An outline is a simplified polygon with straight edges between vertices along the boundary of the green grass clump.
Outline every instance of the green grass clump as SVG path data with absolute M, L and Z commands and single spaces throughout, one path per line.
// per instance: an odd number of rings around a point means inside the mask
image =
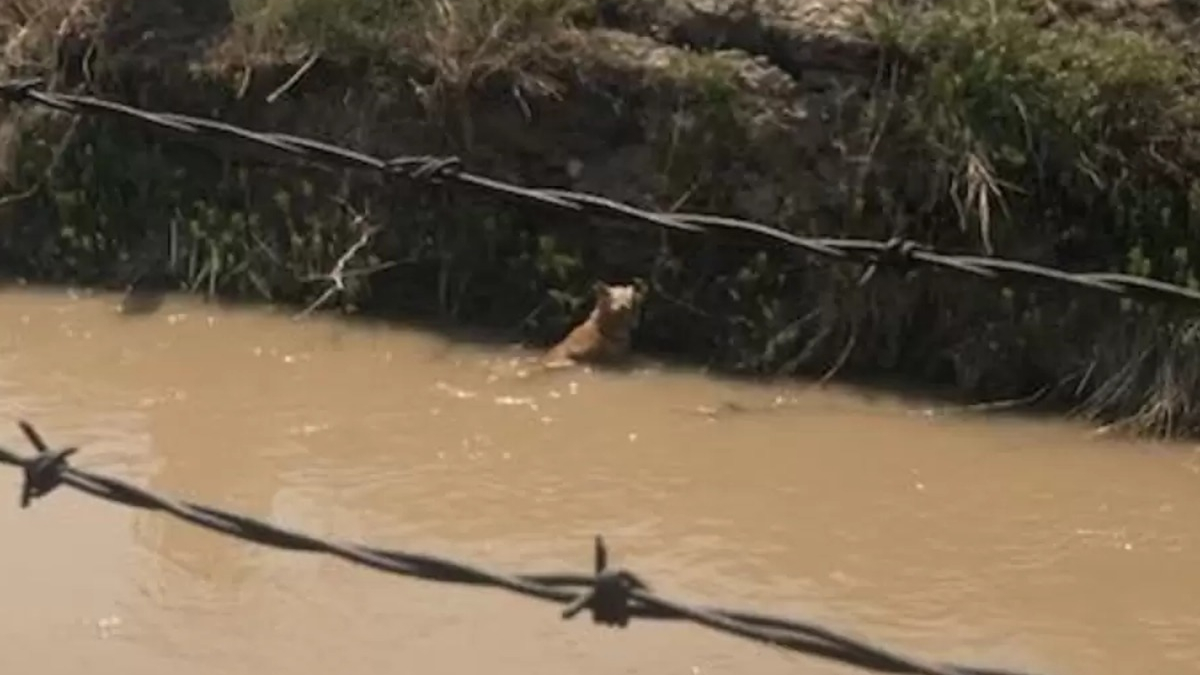
M 970 225 L 985 251 L 1037 249 L 1037 243 L 1070 240 L 1087 259 L 1058 261 L 1094 268 L 1119 266 L 1180 283 L 1196 284 L 1196 274 L 1188 260 L 1196 260 L 1200 247 L 1188 233 L 1187 215 L 1195 203 L 1194 169 L 1200 166 L 1196 134 L 1197 104 L 1187 85 L 1199 81 L 1181 49 L 1153 35 L 1084 21 L 1061 20 L 1041 15 L 1042 4 L 1019 0 L 946 0 L 935 3 L 888 3 L 876 13 L 870 27 L 878 42 L 904 55 L 909 76 L 902 106 L 902 137 L 921 149 L 920 158 L 933 168 L 920 188 L 923 215 L 942 215 L 958 225 Z
M 1200 243 L 1192 215 L 1200 205 L 1197 71 L 1183 48 L 1153 33 L 1051 14 L 1046 3 L 1023 0 L 943 0 L 935 2 L 893 0 L 876 7 L 867 29 L 892 57 L 894 87 L 878 89 L 873 123 L 889 130 L 879 171 L 889 218 L 917 225 L 906 234 L 936 243 L 1079 270 L 1127 272 L 1197 288 Z M 997 304 L 964 298 L 954 304 L 941 297 L 939 327 L 954 333 L 984 319 L 996 337 L 967 361 L 976 364 L 982 381 L 1004 383 L 1004 364 L 1019 360 L 1030 382 L 1048 386 L 1084 410 L 1110 419 L 1133 418 L 1138 426 L 1171 433 L 1196 422 L 1200 404 L 1181 384 L 1181 374 L 1198 372 L 1200 361 L 1193 349 L 1195 321 L 1182 314 L 1095 299 L 1088 294 L 1023 293 L 1024 301 Z M 1013 345 L 1021 354 L 999 355 L 993 343 Z M 1070 335 L 1087 335 L 1089 347 L 1072 344 Z M 1114 311 L 1124 314 L 1125 321 L 1114 321 Z

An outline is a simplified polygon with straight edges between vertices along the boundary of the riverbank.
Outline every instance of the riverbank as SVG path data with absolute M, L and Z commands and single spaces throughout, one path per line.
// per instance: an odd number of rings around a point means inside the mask
M 709 2 L 490 0 L 450 3 L 385 0 L 235 0 L 231 2 L 38 0 L 36 11 L 3 10 L 6 77 L 43 75 L 53 91 L 80 91 L 142 107 L 314 138 L 380 155 L 457 154 L 472 172 L 512 182 L 592 192 L 652 209 L 718 213 L 755 220 L 807 235 L 912 238 L 946 250 L 1003 256 L 1079 271 L 1131 272 L 1194 287 L 1200 250 L 1189 216 L 1197 199 L 1196 61 L 1182 37 L 1191 19 L 1167 7 L 1122 12 L 1079 1 L 1059 8 L 1023 0 L 871 3 L 866 0 L 761 3 L 752 8 Z M 655 233 L 591 227 L 458 192 L 376 183 L 338 173 L 247 165 L 122 124 L 8 106 L 1 129 L 4 175 L 0 261 L 14 274 L 40 281 L 170 288 L 307 306 L 327 289 L 326 275 L 369 225 L 381 227 L 355 265 L 381 268 L 356 278 L 326 306 L 381 316 L 430 317 L 506 332 L 514 339 L 545 345 L 585 311 L 592 280 L 642 278 L 652 290 L 636 340 L 638 350 L 740 373 L 889 377 L 948 387 L 971 399 L 1037 399 L 1152 434 L 1183 435 L 1200 429 L 1196 320 L 1187 314 L 1050 288 L 1006 288 L 938 273 L 881 274 L 860 287 L 861 270 L 774 251 L 759 253 Z

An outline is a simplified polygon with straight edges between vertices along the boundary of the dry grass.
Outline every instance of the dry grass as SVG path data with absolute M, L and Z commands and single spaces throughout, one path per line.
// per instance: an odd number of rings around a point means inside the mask
M 0 40 L 4 46 L 0 67 L 5 74 L 16 74 L 41 71 L 52 64 L 56 43 L 66 36 L 84 30 L 100 19 L 102 0 L 0 0 Z
M 573 20 L 586 5 L 578 0 L 475 0 L 470 3 L 450 0 L 231 0 L 230 7 L 234 18 L 222 47 L 227 54 L 231 46 L 248 61 L 271 56 L 297 46 L 333 59 L 366 60 L 380 65 L 421 64 L 437 75 L 434 86 L 447 92 L 463 91 L 499 76 L 519 75 L 520 86 L 543 93 L 553 85 L 537 75 L 540 63 L 560 57 Z M 52 67 L 57 42 L 67 35 L 83 33 L 96 27 L 118 0 L 0 0 L 0 34 L 5 72 L 32 72 Z
M 283 44 L 301 44 L 334 58 L 365 59 L 380 63 L 423 63 L 436 71 L 447 87 L 463 88 L 498 74 L 525 69 L 561 43 L 558 39 L 570 27 L 571 19 L 583 5 L 575 0 L 477 0 L 470 2 L 441 0 L 234 0 L 235 30 L 252 51 L 269 52 Z
M 313 58 L 325 58 L 343 62 L 365 63 L 383 72 L 402 72 L 412 81 L 429 114 L 452 122 L 466 147 L 471 147 L 474 134 L 467 108 L 471 92 L 503 85 L 514 98 L 555 96 L 561 88 L 553 76 L 572 55 L 573 20 L 586 5 L 578 0 L 476 0 L 469 2 L 450 0 L 233 0 L 235 20 L 224 50 L 233 49 L 244 63 L 297 47 Z

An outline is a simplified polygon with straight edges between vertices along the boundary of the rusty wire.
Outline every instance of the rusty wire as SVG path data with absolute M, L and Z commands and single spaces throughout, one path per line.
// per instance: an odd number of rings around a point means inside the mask
M 368 171 L 430 184 L 447 183 L 529 205 L 555 208 L 580 215 L 600 216 L 695 234 L 734 232 L 753 235 L 833 261 L 865 264 L 867 268 L 860 281 L 865 282 L 880 264 L 906 270 L 918 265 L 948 270 L 1002 283 L 1022 280 L 1048 282 L 1140 300 L 1200 302 L 1200 291 L 1144 277 L 1113 273 L 1076 273 L 1020 261 L 991 257 L 956 255 L 939 252 L 914 241 L 896 238 L 885 241 L 803 237 L 766 225 L 730 217 L 685 213 L 655 213 L 596 195 L 559 189 L 522 187 L 467 172 L 458 157 L 408 156 L 385 159 L 311 139 L 280 133 L 257 132 L 218 121 L 171 113 L 157 113 L 94 97 L 42 91 L 40 78 L 0 82 L 0 100 L 18 103 L 35 103 L 68 113 L 116 116 L 177 134 L 191 140 L 232 141 L 318 165 Z
M 20 502 L 22 509 L 64 484 L 94 497 L 135 508 L 164 512 L 198 526 L 247 541 L 285 550 L 326 554 L 381 571 L 424 580 L 500 588 L 529 597 L 565 605 L 560 615 L 567 620 L 586 609 L 591 613 L 594 623 L 625 628 L 632 618 L 688 621 L 725 633 L 877 672 L 923 675 L 1030 675 L 1016 671 L 931 662 L 906 656 L 863 639 L 810 622 L 722 608 L 692 606 L 657 595 L 636 574 L 607 566 L 607 550 L 601 537 L 595 538 L 595 571 L 591 574 L 505 574 L 441 557 L 380 548 L 344 541 L 325 539 L 248 516 L 161 495 L 122 480 L 70 466 L 67 461 L 79 448 L 52 449 L 28 421 L 19 421 L 19 427 L 37 452 L 27 457 L 0 446 L 0 463 L 21 468 L 24 475 Z

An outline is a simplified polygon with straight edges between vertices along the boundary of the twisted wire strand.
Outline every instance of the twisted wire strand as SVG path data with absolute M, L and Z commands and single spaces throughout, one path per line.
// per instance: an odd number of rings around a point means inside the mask
M 922 675 L 1030 675 L 1016 671 L 930 662 L 902 654 L 859 637 L 815 623 L 732 609 L 693 606 L 658 595 L 641 579 L 628 571 L 608 568 L 606 547 L 600 536 L 595 539 L 595 574 L 503 574 L 443 557 L 382 548 L 315 536 L 243 514 L 165 496 L 116 478 L 69 466 L 68 460 L 79 448 L 51 449 L 31 424 L 22 420 L 18 424 L 36 452 L 27 457 L 0 446 L 0 463 L 21 468 L 24 475 L 21 493 L 22 509 L 64 484 L 99 499 L 139 509 L 161 511 L 202 528 L 246 541 L 285 550 L 328 554 L 365 567 L 422 580 L 500 588 L 525 596 L 566 606 L 561 615 L 568 620 L 584 609 L 590 610 L 594 622 L 624 628 L 631 618 L 689 621 L 728 634 L 877 672 Z
M 752 221 L 716 215 L 681 213 L 657 213 L 592 194 L 558 189 L 522 187 L 465 171 L 458 157 L 406 156 L 386 159 L 312 139 L 286 134 L 254 131 L 222 122 L 173 113 L 158 113 L 95 97 L 43 91 L 40 78 L 0 82 L 0 100 L 17 103 L 34 103 L 67 113 L 115 116 L 176 134 L 186 140 L 232 141 L 317 165 L 371 171 L 388 176 L 433 184 L 448 183 L 525 205 L 548 207 L 582 215 L 593 215 L 694 234 L 733 233 L 749 234 L 835 262 L 849 262 L 868 265 L 864 283 L 880 264 L 907 270 L 916 264 L 1002 283 L 1025 281 L 1045 282 L 1145 301 L 1173 301 L 1200 304 L 1200 291 L 1148 278 L 1115 273 L 1077 273 L 1015 260 L 938 252 L 913 241 L 895 238 L 886 241 L 804 237 Z

